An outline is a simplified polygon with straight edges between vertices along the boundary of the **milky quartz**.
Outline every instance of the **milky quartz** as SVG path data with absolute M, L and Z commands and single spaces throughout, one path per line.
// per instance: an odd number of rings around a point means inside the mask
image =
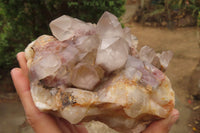
M 28 45 L 25 51 L 29 73 L 31 92 L 35 105 L 42 111 L 54 113 L 70 122 L 72 124 L 77 124 L 81 122 L 96 121 L 102 122 L 114 130 L 122 132 L 131 132 L 138 133 L 145 129 L 148 124 L 155 120 L 168 117 L 174 106 L 174 92 L 171 87 L 170 81 L 163 72 L 168 65 L 172 57 L 172 52 L 168 51 L 157 53 L 151 48 L 147 46 L 142 47 L 140 51 L 137 50 L 137 46 L 138 40 L 131 32 L 129 28 L 122 28 L 120 23 L 114 15 L 106 11 L 98 21 L 97 25 L 84 22 L 80 20 L 64 15 L 54 20 L 49 25 L 54 36 L 47 35 L 43 35 Z

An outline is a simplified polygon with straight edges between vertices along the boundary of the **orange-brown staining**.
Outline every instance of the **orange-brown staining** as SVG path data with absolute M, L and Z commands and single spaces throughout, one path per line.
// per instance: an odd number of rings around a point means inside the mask
M 103 79 L 105 72 L 100 66 L 95 65 L 95 71 L 96 69 L 98 76 L 99 74 L 100 79 Z
M 163 114 L 163 118 L 167 118 L 170 114 L 172 111 L 174 107 L 174 104 L 170 105 L 168 108 L 164 108 L 168 111 L 167 112 L 164 116 Z M 162 117 L 161 115 L 160 117 Z
M 111 103 L 103 103 L 96 106 L 96 107 L 100 109 L 110 109 L 113 108 L 111 109 L 118 108 L 120 107 L 116 106 L 115 106 Z
M 165 82 L 168 82 L 166 76 L 164 76 L 164 77 L 160 82 L 160 86 L 166 87 L 164 86 L 169 86 L 168 83 Z
M 61 98 L 61 93 L 60 95 L 61 91 L 58 87 L 58 91 L 55 98 L 56 100 L 56 104 L 58 109 L 62 108 L 62 101 L 60 100 Z M 57 101 L 57 99 L 58 99 L 58 100 Z
M 135 48 L 131 48 L 130 53 L 130 54 L 134 56 L 138 54 L 137 50 Z
M 110 87 L 108 88 L 107 89 L 107 90 L 112 90 L 110 89 L 109 88 L 113 88 L 111 89 L 115 91 L 117 89 L 121 89 L 123 87 L 125 88 L 127 86 L 123 86 L 123 84 L 124 83 L 120 81 L 116 81 L 116 83 Z M 112 92 L 113 91 L 111 91 L 111 92 Z
M 75 98 L 72 94 L 73 93 L 67 92 L 60 92 L 60 96 L 62 103 L 62 107 L 64 108 L 69 105 L 74 105 L 76 103 L 76 99 Z
M 52 41 L 58 40 L 52 36 L 47 35 L 43 35 L 39 37 L 38 37 L 35 42 L 35 45 L 43 46 Z
M 151 94 L 152 92 L 152 87 L 149 85 L 147 85 L 145 89 L 147 90 L 147 93 Z
M 163 100 L 166 100 L 166 98 L 164 97 L 160 98 Z
M 164 84 L 164 87 L 167 88 L 170 86 L 168 84 Z
M 166 104 L 161 106 L 163 107 L 163 108 L 171 110 L 174 108 L 174 102 L 175 101 L 171 100 Z
M 136 86 L 137 84 L 134 80 L 130 80 L 126 78 L 124 78 L 123 81 L 125 85 L 132 86 Z
M 174 91 L 173 93 L 171 90 L 170 95 L 174 97 Z
M 32 44 L 31 49 L 33 52 L 32 58 L 36 57 L 35 56 L 36 50 L 37 52 L 39 48 L 40 50 L 43 46 L 47 46 L 45 45 L 49 43 L 50 42 L 58 40 L 52 36 L 48 35 L 43 35 L 39 37 L 38 37 L 35 41 L 33 45 Z
M 32 62 L 33 58 L 35 55 L 35 53 L 34 46 L 32 46 L 30 47 L 32 51 L 32 56 L 31 54 L 32 58 L 31 59 L 27 59 L 32 61 L 30 62 Z M 27 61 L 27 62 L 28 62 L 28 61 Z
M 77 101 L 71 106 L 77 106 L 84 107 L 88 107 L 94 105 L 96 103 L 92 103 L 88 101 L 89 102 L 83 102 L 81 103 Z
M 161 65 L 159 69 L 163 72 L 165 72 L 167 70 Z
M 105 103 L 95 106 L 100 110 L 104 112 L 104 114 L 110 115 L 109 116 L 109 117 L 112 116 L 122 116 L 127 118 L 131 118 L 124 112 L 124 107 L 120 105 L 114 105 L 111 103 Z
M 96 57 L 95 59 L 97 52 L 98 51 L 94 50 L 90 52 L 82 59 L 82 62 L 88 63 L 92 65 L 95 65 Z
M 133 102 L 131 103 L 126 103 L 128 104 L 124 105 L 124 108 L 128 109 L 132 108 L 130 107 L 133 106 L 134 103 Z
M 145 113 L 143 114 L 142 114 L 138 116 L 135 118 L 137 120 L 144 121 L 148 121 L 157 120 L 161 118 L 157 116 L 152 114 Z
M 56 48 L 57 51 L 61 49 L 60 48 L 58 45 Z
M 71 106 L 76 106 L 85 107 L 89 107 L 91 103 L 82 103 L 82 104 L 75 102 L 77 103 L 75 103 Z

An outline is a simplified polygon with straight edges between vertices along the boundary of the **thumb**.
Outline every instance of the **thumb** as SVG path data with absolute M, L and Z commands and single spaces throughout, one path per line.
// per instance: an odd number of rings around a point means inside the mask
M 175 109 L 173 109 L 173 110 L 169 116 L 168 118 L 157 121 L 156 121 L 151 124 L 150 125 L 143 133 L 168 133 L 173 124 L 176 122 L 179 117 L 179 111 Z

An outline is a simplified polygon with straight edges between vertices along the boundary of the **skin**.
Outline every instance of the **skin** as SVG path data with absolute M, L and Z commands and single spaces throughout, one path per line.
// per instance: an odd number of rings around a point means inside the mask
M 58 118 L 46 113 L 40 112 L 35 105 L 31 96 L 29 81 L 28 76 L 28 69 L 26 64 L 25 53 L 21 52 L 17 54 L 17 59 L 19 63 L 20 67 L 21 68 L 12 68 L 11 73 L 12 79 L 18 94 L 20 98 L 25 111 L 26 117 L 29 123 L 36 133 L 87 133 L 87 132 L 86 128 L 82 125 L 81 124 L 77 125 L 73 125 L 61 118 Z M 170 114 L 168 118 L 153 122 L 153 123 L 149 125 L 143 133 L 168 133 L 171 127 L 176 121 L 179 117 L 179 113 L 177 109 L 173 109 L 172 113 Z

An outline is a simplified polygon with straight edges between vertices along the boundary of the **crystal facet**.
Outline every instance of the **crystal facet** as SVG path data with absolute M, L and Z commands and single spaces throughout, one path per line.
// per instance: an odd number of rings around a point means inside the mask
M 108 38 L 116 36 L 123 36 L 123 32 L 120 22 L 119 22 L 117 17 L 112 14 L 108 12 L 105 12 L 101 17 L 98 22 L 97 25 L 97 34 L 101 37 L 108 37 Z
M 50 23 L 50 28 L 53 34 L 58 40 L 63 41 L 75 37 L 73 36 L 89 35 L 95 32 L 95 26 L 90 23 L 86 23 L 80 20 L 64 15 L 54 20 Z
M 90 90 L 92 90 L 95 85 L 100 81 L 100 79 L 97 72 L 96 71 L 94 67 L 88 64 L 82 63 L 78 64 L 77 64 L 72 71 L 71 77 L 71 81 L 73 85 L 80 88 L 84 88 Z
M 98 48 L 96 60 L 96 64 L 101 66 L 109 72 L 110 72 L 123 67 L 125 64 L 128 57 L 128 46 L 127 42 L 123 39 L 116 39 L 118 40 L 111 41 L 107 41 L 106 44 L 107 46 L 107 44 L 110 46 L 106 47 L 101 47 L 103 44 Z M 109 44 L 107 43 L 109 43 L 111 42 L 111 44 Z
M 142 47 L 139 53 L 139 56 L 141 60 L 151 63 L 153 60 L 156 54 L 154 50 L 151 48 L 147 46 L 143 46 L 145 47 Z
M 172 58 L 173 54 L 171 51 L 163 51 L 162 53 L 158 55 L 158 56 L 160 60 L 160 64 L 162 65 L 164 69 L 166 69 L 169 63 Z
M 36 73 L 33 75 L 36 75 L 38 80 L 40 80 L 48 76 L 53 75 L 54 75 L 54 73 L 58 70 L 61 65 L 61 61 L 56 56 L 52 54 L 48 55 L 44 57 L 42 57 L 37 60 L 33 61 L 33 66 L 31 68 L 32 72 Z

